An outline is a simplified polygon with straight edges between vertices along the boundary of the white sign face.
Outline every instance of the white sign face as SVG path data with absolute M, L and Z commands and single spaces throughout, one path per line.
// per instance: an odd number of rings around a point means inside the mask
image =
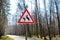
M 31 18 L 30 17 L 26 11 L 23 17 L 22 16 L 21 22 L 32 22 Z

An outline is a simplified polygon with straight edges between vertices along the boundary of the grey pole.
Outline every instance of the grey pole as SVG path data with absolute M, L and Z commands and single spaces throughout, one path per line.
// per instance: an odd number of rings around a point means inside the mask
M 25 25 L 26 27 L 26 31 L 25 40 L 27 40 L 27 25 Z M 25 0 L 23 0 L 24 10 L 26 9 L 25 4 Z
M 26 33 L 25 40 L 27 40 L 27 24 L 26 27 Z

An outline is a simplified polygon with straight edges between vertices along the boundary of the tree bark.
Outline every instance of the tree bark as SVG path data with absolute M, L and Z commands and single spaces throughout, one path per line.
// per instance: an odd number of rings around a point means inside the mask
M 4 35 L 5 28 L 6 20 L 7 19 L 5 13 L 4 6 L 3 8 L 4 4 L 3 6 L 3 0 L 0 0 L 0 38 L 3 34 Z

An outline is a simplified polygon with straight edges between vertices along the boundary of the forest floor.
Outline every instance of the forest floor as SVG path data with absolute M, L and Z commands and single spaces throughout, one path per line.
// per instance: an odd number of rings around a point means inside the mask
M 25 37 L 24 36 L 20 36 L 12 35 L 6 35 L 14 39 L 15 40 L 25 40 Z M 40 38 L 35 37 L 31 38 L 28 37 L 27 39 L 30 40 L 44 40 L 44 36 L 42 39 Z M 54 37 L 52 37 L 52 40 L 60 40 L 60 37 L 58 36 Z M 49 40 L 49 39 L 48 35 L 47 38 L 46 36 L 47 40 Z
M 25 37 L 24 36 L 20 36 L 12 35 L 6 35 L 14 39 L 15 40 L 25 40 Z M 39 40 L 36 38 L 29 38 L 29 37 L 26 39 L 31 40 Z M 41 40 L 43 39 L 38 39 Z

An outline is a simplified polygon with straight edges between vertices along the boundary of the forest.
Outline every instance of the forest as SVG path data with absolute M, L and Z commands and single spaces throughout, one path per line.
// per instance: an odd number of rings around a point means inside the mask
M 56 36 L 59 36 L 60 37 L 60 0 L 28 0 L 27 2 L 26 0 L 15 0 L 15 1 L 13 0 L 14 2 L 12 3 L 11 0 L 0 0 L 0 38 L 2 35 L 7 35 L 7 34 L 10 34 L 10 35 L 22 35 L 22 36 L 25 36 L 26 35 L 26 30 L 27 30 L 27 35 L 28 37 L 36 36 L 37 38 L 41 38 L 42 39 L 44 37 L 44 40 L 46 40 L 47 35 L 49 37 L 49 40 L 52 40 L 52 37 L 56 37 Z M 35 24 L 26 24 L 25 26 L 24 24 L 19 24 L 17 22 L 19 17 L 21 16 L 22 12 L 25 10 L 25 8 L 28 9 L 31 14 L 31 16 L 32 16 L 35 22 Z M 13 7 L 13 6 L 15 6 L 16 8 Z M 42 1 L 42 4 L 41 4 L 41 1 Z M 30 6 L 29 6 L 29 3 L 30 3 Z M 16 2 L 16 3 L 14 3 L 14 2 Z M 40 8 L 43 7 L 43 8 Z M 31 8 L 29 9 L 29 8 Z M 14 5 L 15 4 L 15 5 Z M 12 8 L 11 7 L 12 7 Z M 10 22 L 10 23 L 9 23 Z

